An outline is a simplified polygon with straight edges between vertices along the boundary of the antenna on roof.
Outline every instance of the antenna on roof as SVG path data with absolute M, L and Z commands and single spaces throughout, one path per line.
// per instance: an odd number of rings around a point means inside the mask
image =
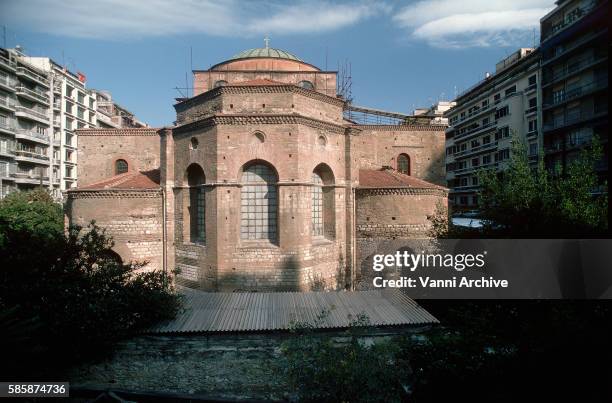
M 267 34 L 264 38 L 265 48 L 268 49 L 269 47 L 269 43 L 270 39 Z

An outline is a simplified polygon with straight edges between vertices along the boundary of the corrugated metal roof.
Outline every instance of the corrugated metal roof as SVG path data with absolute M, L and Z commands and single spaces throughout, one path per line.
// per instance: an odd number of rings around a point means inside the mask
M 346 328 L 360 314 L 366 314 L 372 326 L 391 326 L 422 325 L 438 323 L 437 319 L 414 301 L 398 290 L 375 290 L 348 292 L 343 291 L 335 292 L 217 293 L 205 292 L 186 288 L 179 290 L 184 297 L 185 309 L 173 320 L 156 326 L 147 332 L 152 333 L 217 332 L 246 332 L 280 330 L 289 330 L 294 322 L 306 322 L 319 328 Z M 330 313 L 317 323 L 317 319 L 324 310 Z

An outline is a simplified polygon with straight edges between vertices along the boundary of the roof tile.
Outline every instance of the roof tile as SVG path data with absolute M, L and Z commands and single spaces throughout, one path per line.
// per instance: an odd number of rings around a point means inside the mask
M 406 187 L 413 188 L 425 188 L 446 190 L 447 188 L 426 181 L 409 175 L 404 174 L 392 169 L 371 170 L 365 169 L 361 169 L 359 172 L 359 188 L 402 188 Z
M 89 190 L 112 189 L 155 189 L 160 187 L 160 172 L 158 168 L 154 170 L 141 172 L 137 171 L 134 171 L 121 174 L 77 188 L 77 190 Z

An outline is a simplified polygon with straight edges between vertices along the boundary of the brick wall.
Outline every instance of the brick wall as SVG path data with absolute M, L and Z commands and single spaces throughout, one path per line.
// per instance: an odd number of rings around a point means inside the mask
M 67 214 L 71 225 L 87 226 L 91 220 L 95 220 L 98 225 L 106 230 L 106 234 L 111 236 L 115 243 L 113 250 L 118 253 L 124 263 L 132 261 L 148 261 L 147 269 L 163 269 L 162 257 L 163 253 L 161 196 L 159 191 L 109 191 L 69 191 L 66 207 Z
M 77 131 L 78 141 L 78 186 L 84 186 L 111 177 L 115 175 L 115 160 L 120 159 L 126 160 L 130 171 L 146 171 L 159 168 L 160 160 L 160 142 L 156 129 L 119 129 L 113 130 L 87 129 Z

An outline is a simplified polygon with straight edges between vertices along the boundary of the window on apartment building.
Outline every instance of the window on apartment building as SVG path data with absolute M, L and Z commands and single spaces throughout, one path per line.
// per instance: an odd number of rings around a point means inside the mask
M 454 147 L 451 146 L 451 147 L 446 148 L 446 155 L 452 155 L 454 152 Z
M 398 171 L 407 175 L 410 175 L 411 172 L 410 167 L 410 157 L 406 154 L 400 154 L 397 158 L 397 169 Z
M 490 143 L 491 139 L 489 135 L 482 137 L 482 144 L 486 144 Z
M 496 104 L 500 102 L 501 100 L 501 93 L 500 95 L 499 93 L 494 95 L 494 103 Z
M 84 118 L 85 113 L 85 109 L 80 107 L 77 110 L 77 115 L 79 118 L 84 119 L 85 117 Z
M 65 153 L 65 157 L 66 161 L 72 161 L 72 151 L 70 150 L 66 150 Z
M 534 98 L 529 99 L 529 108 L 536 108 L 537 106 L 537 97 L 532 97 Z
M 530 143 L 529 146 L 529 155 L 532 156 L 536 156 L 538 153 L 538 144 L 536 143 Z
M 496 120 L 498 119 L 506 116 L 509 115 L 509 109 L 508 105 L 505 106 L 497 110 L 495 114 L 495 118 Z
M 67 85 L 66 88 L 66 96 L 68 97 L 72 97 L 73 95 L 74 88 L 70 86 Z
M 66 132 L 65 135 L 65 139 L 66 145 L 72 146 L 72 137 L 73 137 L 71 133 Z
M 483 108 L 487 107 L 489 104 L 489 102 L 487 98 L 486 100 L 482 101 L 481 106 Z
M 483 155 L 482 160 L 483 165 L 485 165 L 491 163 L 491 155 L 487 154 L 488 155 Z
M 528 78 L 528 85 L 533 85 L 537 83 L 537 76 L 535 75 L 533 75 Z
M 472 180 L 472 186 L 477 186 L 478 184 L 478 178 L 479 177 L 475 176 L 471 178 Z
M 516 85 L 513 85 L 513 86 L 506 89 L 504 93 L 506 97 L 511 95 L 515 93 L 516 93 Z
M 115 161 L 115 173 L 116 175 L 121 174 L 128 172 L 129 168 L 127 161 L 123 159 L 119 159 Z
M 481 145 L 480 144 L 480 143 L 478 139 L 476 139 L 471 141 L 471 148 L 475 148 Z
M 462 143 L 460 146 L 460 151 L 464 151 L 467 150 L 467 143 Z
M 65 167 L 65 176 L 69 178 L 72 178 L 72 167 Z
M 186 235 L 189 242 L 198 243 L 203 243 L 206 241 L 205 222 L 205 190 L 203 186 L 205 183 L 205 178 L 203 170 L 199 165 L 194 163 L 189 166 L 186 173 L 186 178 L 189 189 L 188 195 L 189 199 L 186 211 L 185 221 L 189 224 L 189 231 Z
M 273 169 L 267 165 L 259 163 L 245 167 L 241 179 L 242 186 L 241 195 L 241 239 L 246 240 L 267 240 L 275 242 L 277 238 L 277 214 L 278 202 L 277 187 L 278 177 Z
M 528 123 L 528 132 L 533 132 L 537 130 L 537 119 L 533 119 L 535 120 L 530 120 Z
M 94 108 L 95 104 L 95 101 L 93 97 L 90 97 L 89 100 L 89 107 L 92 109 L 96 109 Z
M 77 96 L 78 100 L 79 103 L 84 104 L 85 102 L 85 95 L 83 93 L 79 92 L 78 92 Z
M 468 203 L 468 197 L 466 196 L 460 196 L 459 201 L 460 199 L 460 204 L 463 205 L 467 205 Z
M 467 186 L 468 184 L 468 178 L 466 177 L 464 177 L 460 179 L 460 186 Z
M 462 120 L 465 119 L 466 113 L 467 112 L 461 112 L 460 116 Z
M 482 126 L 485 126 L 489 124 L 490 122 L 490 118 L 486 117 L 488 118 L 483 119 L 482 122 Z
M 480 163 L 479 158 L 474 158 L 472 160 L 471 159 L 472 167 L 476 167 L 480 165 Z

